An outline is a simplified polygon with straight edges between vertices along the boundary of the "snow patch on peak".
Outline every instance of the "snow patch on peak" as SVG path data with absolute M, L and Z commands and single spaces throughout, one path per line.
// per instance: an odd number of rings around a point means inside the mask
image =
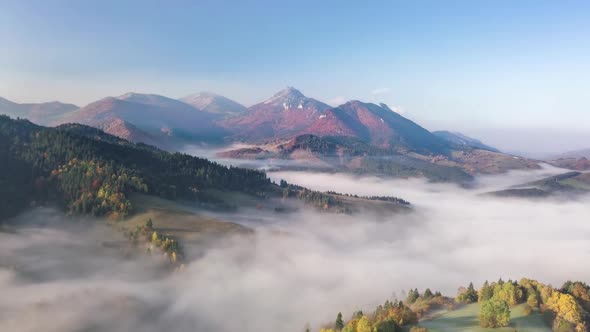
M 326 118 L 326 114 L 323 114 L 319 116 L 319 120 L 320 119 Z
M 282 90 L 278 92 L 269 99 L 265 101 L 264 100 L 264 104 L 268 104 L 279 101 L 283 101 L 285 100 L 289 102 L 293 101 L 296 102 L 300 100 L 300 99 L 304 99 L 305 97 L 300 91 L 292 87 L 286 87 L 288 88 Z

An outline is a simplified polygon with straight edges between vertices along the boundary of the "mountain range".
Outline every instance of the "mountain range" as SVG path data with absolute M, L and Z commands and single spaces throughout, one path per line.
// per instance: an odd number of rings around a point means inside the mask
M 524 169 L 540 167 L 534 161 L 504 154 L 494 148 L 461 134 L 447 131 L 431 132 L 394 111 L 384 104 L 368 103 L 356 100 L 334 107 L 313 98 L 308 97 L 293 87 L 287 87 L 266 100 L 249 107 L 244 106 L 228 98 L 208 92 L 197 93 L 180 99 L 175 99 L 153 94 L 127 93 L 117 97 L 106 97 L 82 107 L 57 102 L 40 104 L 18 104 L 0 98 L 0 114 L 29 119 L 38 124 L 55 126 L 68 123 L 78 123 L 88 125 L 133 142 L 140 142 L 170 150 L 176 150 L 184 144 L 197 142 L 220 143 L 240 142 L 255 145 L 251 150 L 226 151 L 222 156 L 236 158 L 259 159 L 275 158 L 307 161 L 313 154 L 313 159 L 327 161 L 332 167 L 336 165 L 330 158 L 336 155 L 346 169 L 358 171 L 369 164 L 376 168 L 374 172 L 397 176 L 429 176 L 432 167 L 445 169 L 441 173 L 447 174 L 447 168 L 456 168 L 466 174 L 503 172 L 512 169 Z M 332 156 L 316 147 L 325 145 L 332 146 Z M 285 152 L 284 146 L 291 146 L 289 154 Z M 313 144 L 297 144 L 292 142 L 305 142 Z M 400 166 L 405 171 L 399 172 Z
M 209 92 L 202 92 L 193 94 L 180 99 L 182 101 L 196 108 L 207 112 L 229 116 L 244 113 L 248 110 L 246 107 L 228 98 Z

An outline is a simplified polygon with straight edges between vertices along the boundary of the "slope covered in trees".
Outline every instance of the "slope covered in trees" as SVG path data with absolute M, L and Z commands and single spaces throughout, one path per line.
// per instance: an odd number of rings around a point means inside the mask
M 103 133 L 95 129 L 79 125 L 72 125 L 56 128 L 46 128 L 35 125 L 25 120 L 13 120 L 5 116 L 0 116 L 0 156 L 4 162 L 0 164 L 0 197 L 1 205 L 0 219 L 13 215 L 31 203 L 51 201 L 66 206 L 68 211 L 103 215 L 124 216 L 132 209 L 126 195 L 132 192 L 144 192 L 165 198 L 193 200 L 206 199 L 202 191 L 209 189 L 233 190 L 261 196 L 274 189 L 270 181 L 263 172 L 233 167 L 226 167 L 204 159 L 178 153 L 173 154 L 145 145 L 136 145 Z

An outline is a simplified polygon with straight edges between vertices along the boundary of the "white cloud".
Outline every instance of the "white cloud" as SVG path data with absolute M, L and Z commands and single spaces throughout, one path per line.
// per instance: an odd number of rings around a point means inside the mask
M 401 106 L 394 106 L 390 107 L 391 110 L 401 115 L 405 115 L 406 114 L 406 110 Z
M 389 93 L 392 90 L 389 88 L 377 88 L 371 91 L 372 96 L 373 95 L 381 95 Z
M 332 98 L 327 101 L 328 104 L 332 106 L 338 106 L 343 104 L 346 103 L 347 99 L 345 97 L 341 96 L 337 96 L 337 97 Z

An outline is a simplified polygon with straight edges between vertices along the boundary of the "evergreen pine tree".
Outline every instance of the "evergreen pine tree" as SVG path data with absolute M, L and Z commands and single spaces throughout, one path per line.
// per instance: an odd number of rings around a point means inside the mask
M 343 313 L 339 312 L 336 319 L 335 324 L 334 323 L 335 330 L 340 331 L 344 328 L 344 323 L 342 318 L 342 314 Z

